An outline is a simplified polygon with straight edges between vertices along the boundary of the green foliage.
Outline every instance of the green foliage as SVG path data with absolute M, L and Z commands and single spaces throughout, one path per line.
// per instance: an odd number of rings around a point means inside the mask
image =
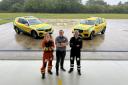
M 0 3 L 0 12 L 30 12 L 47 13 L 128 13 L 128 2 L 123 3 L 121 2 L 120 1 L 118 5 L 116 5 L 112 6 L 107 4 L 104 0 L 88 0 L 84 6 L 81 2 L 81 0 L 2 0 Z
M 86 3 L 86 5 L 90 6 L 91 4 L 91 6 L 100 5 L 107 5 L 107 3 L 102 0 L 88 0 Z
M 16 3 L 12 5 L 10 9 L 11 12 L 22 12 L 24 7 L 23 8 L 22 4 L 18 3 Z

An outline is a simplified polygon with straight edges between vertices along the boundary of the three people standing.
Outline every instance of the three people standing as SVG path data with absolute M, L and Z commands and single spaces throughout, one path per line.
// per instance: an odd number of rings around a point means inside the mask
M 47 33 L 44 38 L 42 42 L 42 47 L 44 52 L 43 53 L 43 64 L 41 70 L 43 80 L 45 77 L 45 69 L 48 61 L 48 73 L 52 75 L 52 70 L 51 72 L 52 66 L 53 54 L 54 46 L 55 48 L 54 43 L 54 41 L 51 35 Z M 69 73 L 71 73 L 74 69 L 74 60 L 76 57 L 77 66 L 78 74 L 81 75 L 81 66 L 80 62 L 81 58 L 80 59 L 81 54 L 80 51 L 81 53 L 82 43 L 82 39 L 79 35 L 79 33 L 80 32 L 76 31 L 75 30 L 74 35 L 70 40 L 70 45 L 71 49 L 70 54 L 70 68 Z M 62 71 L 67 71 L 64 68 L 64 61 L 66 53 L 66 47 L 68 44 L 68 39 L 64 36 L 64 32 L 63 30 L 59 30 L 59 36 L 57 36 L 55 40 L 56 50 L 56 74 L 58 77 L 59 73 L 59 66 Z M 60 63 L 60 67 L 59 65 Z

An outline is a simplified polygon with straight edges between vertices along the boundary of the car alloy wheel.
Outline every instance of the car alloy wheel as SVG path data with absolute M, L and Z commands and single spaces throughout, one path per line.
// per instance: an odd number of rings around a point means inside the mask
M 36 32 L 37 31 L 32 31 L 31 36 L 32 34 L 32 37 L 36 39 L 38 36 Z
M 20 30 L 16 27 L 14 28 L 16 33 L 19 34 L 20 34 Z
M 89 39 L 92 40 L 94 37 L 94 33 L 93 31 L 90 35 Z
M 106 30 L 106 28 L 104 28 L 101 32 L 101 34 L 104 34 Z

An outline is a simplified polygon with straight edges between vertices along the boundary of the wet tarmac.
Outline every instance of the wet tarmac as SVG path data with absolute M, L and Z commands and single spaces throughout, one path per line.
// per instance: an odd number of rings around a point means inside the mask
M 120 19 L 114 20 L 108 19 L 107 22 L 107 29 L 105 35 L 101 35 L 101 34 L 96 35 L 94 39 L 92 40 L 83 40 L 83 49 L 81 50 L 90 51 L 128 51 L 128 20 L 126 19 Z M 23 51 L 26 50 L 30 51 L 35 50 L 41 50 L 41 43 L 42 39 L 34 39 L 30 36 L 25 34 L 19 34 L 21 35 L 16 34 L 13 28 L 13 24 L 12 23 L 8 23 L 6 24 L 0 25 L 0 50 L 5 50 L 3 51 L 10 50 L 15 50 L 13 51 L 19 50 Z M 56 38 L 54 37 L 58 36 L 58 31 L 61 29 L 63 29 L 65 33 L 65 35 L 69 41 L 72 35 L 73 37 L 72 31 L 72 27 L 77 24 L 79 23 L 80 19 L 46 19 L 42 21 L 49 23 L 47 24 L 51 24 L 54 30 L 53 37 Z M 67 50 L 70 50 L 70 48 L 68 45 Z

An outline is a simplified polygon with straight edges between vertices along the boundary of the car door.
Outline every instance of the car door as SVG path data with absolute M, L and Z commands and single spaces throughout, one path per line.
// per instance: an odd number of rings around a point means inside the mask
M 100 27 L 99 33 L 100 32 L 103 30 L 104 26 L 104 24 L 102 18 L 99 18 L 99 22 L 100 24 L 99 23 Z
M 28 32 L 29 33 L 31 29 L 30 28 L 27 20 L 23 19 L 20 18 L 18 22 L 19 22 L 19 28 L 23 30 L 21 31 Z
M 100 22 L 98 18 L 95 23 L 95 33 L 98 33 L 100 30 L 100 25 L 101 27 Z
M 27 20 L 24 19 L 22 20 L 23 28 L 25 31 L 26 32 L 30 33 L 31 29 L 29 26 L 29 24 Z
M 104 19 L 102 17 L 101 21 L 102 19 L 102 28 L 103 30 L 106 26 L 106 23 Z
M 22 20 L 20 17 L 17 21 L 17 26 L 20 30 L 24 31 L 23 27 Z

